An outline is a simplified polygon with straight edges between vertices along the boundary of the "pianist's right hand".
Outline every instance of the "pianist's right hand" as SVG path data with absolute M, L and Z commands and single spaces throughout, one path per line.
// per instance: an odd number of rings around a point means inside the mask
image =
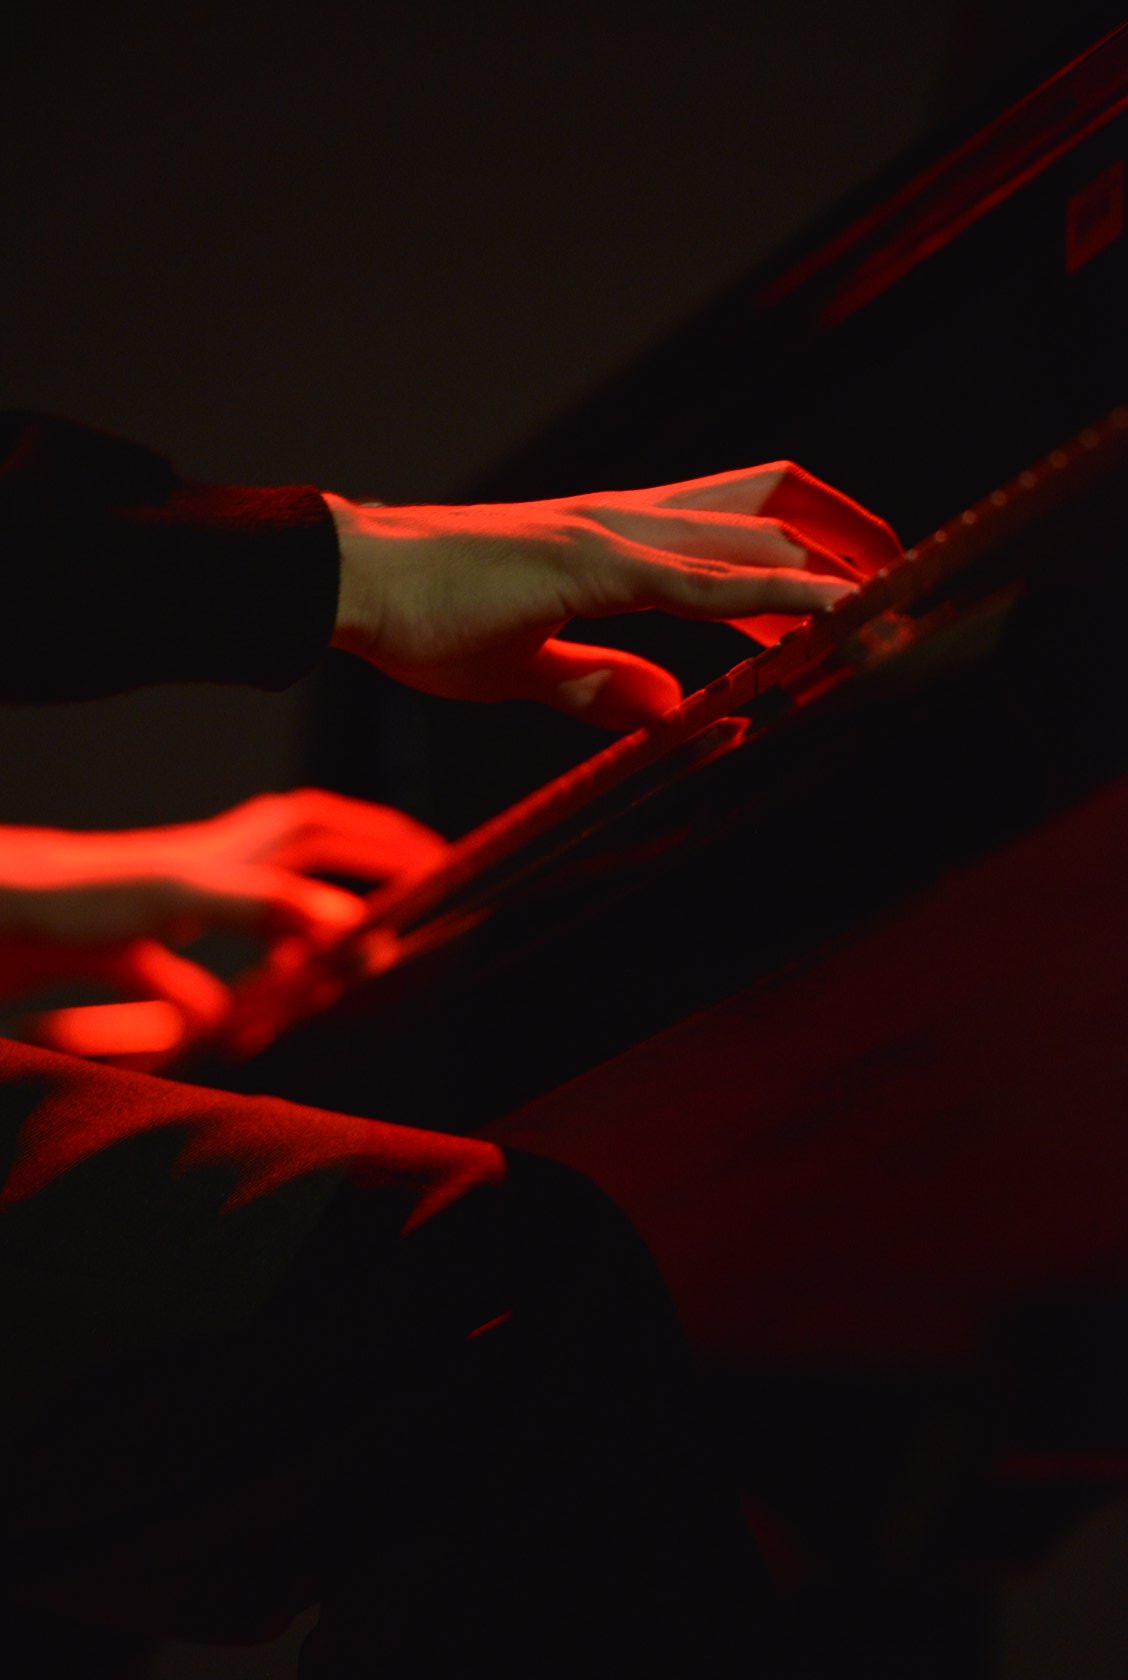
M 528 503 L 398 507 L 366 506 L 326 493 L 338 530 L 342 560 L 340 601 L 334 642 L 409 685 L 446 697 L 484 701 L 531 697 L 611 729 L 629 729 L 658 717 L 681 697 L 675 677 L 660 667 L 628 653 L 561 640 L 557 633 L 574 616 L 596 617 L 655 608 L 691 618 L 744 619 L 761 614 L 809 615 L 857 589 L 859 580 L 900 556 L 900 545 L 887 524 L 842 494 L 788 463 L 775 463 L 652 489 L 601 493 Z

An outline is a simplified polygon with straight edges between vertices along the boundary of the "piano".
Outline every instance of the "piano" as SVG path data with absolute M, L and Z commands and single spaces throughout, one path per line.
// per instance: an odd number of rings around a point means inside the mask
M 683 626 L 649 614 L 621 623 L 622 643 L 672 663 L 693 691 L 664 721 L 596 750 L 577 725 L 557 725 L 555 778 L 515 726 L 437 706 L 425 730 L 452 800 L 493 799 L 432 877 L 373 895 L 366 927 L 294 968 L 248 976 L 226 1035 L 175 1060 L 127 1055 L 137 1066 L 412 1124 L 481 1133 L 576 1164 L 618 1199 L 652 1246 L 744 1457 L 745 1479 L 817 1545 L 907 1573 L 940 1545 L 1029 1549 L 1080 1503 L 1128 1484 L 1128 712 L 1128 233 L 1128 24 L 1112 28 L 967 132 L 948 135 L 544 437 L 476 491 L 489 500 L 666 481 L 788 457 L 885 515 L 912 546 L 857 597 L 759 649 L 727 627 Z M 955 1471 L 930 1482 L 917 1449 L 939 1417 Z M 1050 1490 L 1038 1514 L 1008 1498 L 1032 1479 Z

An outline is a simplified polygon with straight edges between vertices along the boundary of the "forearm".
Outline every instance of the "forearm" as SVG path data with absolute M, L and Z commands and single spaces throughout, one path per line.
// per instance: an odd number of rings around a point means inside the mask
M 10 942 L 57 936 L 80 889 L 90 899 L 128 868 L 145 867 L 144 830 L 101 834 L 42 827 L 0 825 L 0 946 L 11 956 Z
M 334 524 L 320 493 L 310 485 L 252 489 L 183 480 L 162 457 L 135 444 L 40 414 L 0 415 L 0 573 L 5 599 L 0 621 L 0 698 L 22 700 L 79 699 L 164 680 L 211 680 L 280 689 L 304 674 L 328 644 L 337 609 L 338 553 Z

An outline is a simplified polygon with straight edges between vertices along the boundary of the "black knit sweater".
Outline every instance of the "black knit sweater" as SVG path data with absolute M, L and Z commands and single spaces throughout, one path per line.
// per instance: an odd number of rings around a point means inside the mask
M 271 689 L 283 688 L 306 672 L 328 644 L 336 613 L 339 561 L 334 524 L 322 498 L 314 487 L 246 488 L 182 480 L 163 457 L 139 445 L 44 414 L 0 412 L 0 555 L 4 605 L 0 613 L 0 699 L 40 701 L 89 698 L 148 683 L 189 679 L 244 683 Z

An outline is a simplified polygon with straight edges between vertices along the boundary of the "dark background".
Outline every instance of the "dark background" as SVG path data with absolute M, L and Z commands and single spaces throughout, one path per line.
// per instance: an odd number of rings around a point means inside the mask
M 942 123 L 973 107 L 1062 27 L 1061 3 L 772 0 L 645 7 L 609 0 L 560 6 L 237 2 L 176 7 L 112 3 L 23 6 L 5 18 L 0 57 L 0 406 L 46 407 L 163 447 L 187 474 L 241 483 L 310 482 L 363 498 L 451 500 Z M 282 697 L 231 689 L 168 689 L 89 705 L 0 709 L 0 821 L 112 826 L 201 816 L 263 789 L 297 785 L 333 765 L 331 697 L 349 688 L 321 672 Z M 1071 1538 L 1053 1567 L 1017 1578 L 1000 1609 L 996 1673 L 1002 1680 L 1084 1673 L 1089 1680 L 1122 1673 L 1126 1517 L 1122 1506 Z M 390 699 L 372 709 L 391 726 L 372 745 L 372 791 L 411 788 L 413 712 Z M 203 1673 L 199 1655 L 169 1650 L 159 1675 Z
M 810 0 L 649 8 L 608 0 L 553 8 L 415 0 L 412 5 L 256 3 L 220 5 L 25 5 L 6 20 L 0 67 L 3 258 L 0 273 L 0 405 L 49 408 L 160 446 L 190 475 L 252 484 L 297 481 L 389 500 L 453 500 L 529 438 L 991 84 L 1061 22 L 1058 6 L 871 1 L 837 8 Z M 0 709 L 0 820 L 111 826 L 193 817 L 262 789 L 333 777 L 322 674 L 281 697 L 236 690 L 166 690 L 91 705 Z M 409 798 L 410 715 L 393 703 L 368 790 Z

